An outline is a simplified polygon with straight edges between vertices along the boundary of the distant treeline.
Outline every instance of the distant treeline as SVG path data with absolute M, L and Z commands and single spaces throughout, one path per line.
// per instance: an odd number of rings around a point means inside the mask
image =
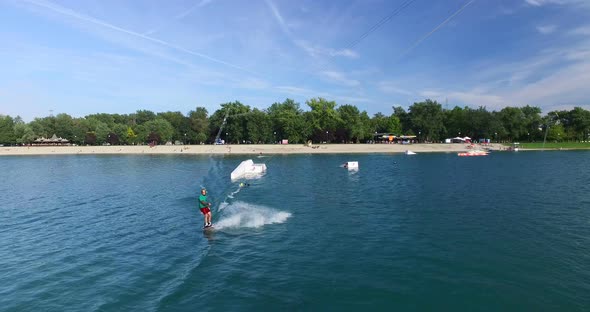
M 275 103 L 263 110 L 252 108 L 239 102 L 224 103 L 211 116 L 204 107 L 198 107 L 187 114 L 172 111 L 157 113 L 147 110 L 140 110 L 131 114 L 94 114 L 79 118 L 74 118 L 67 114 L 37 118 L 27 124 L 19 117 L 0 115 L 0 144 L 28 144 L 40 137 L 50 137 L 54 134 L 77 144 L 99 145 L 104 143 L 117 144 L 134 144 L 176 142 L 190 144 L 213 143 L 217 137 L 229 143 L 273 143 L 286 138 L 291 143 L 317 142 L 356 143 L 374 140 L 376 133 L 390 133 L 398 135 L 416 135 L 421 142 L 439 142 L 447 138 L 468 136 L 475 139 L 484 138 L 502 142 L 521 141 L 542 141 L 547 130 L 547 139 L 553 141 L 576 141 L 587 140 L 590 132 L 590 111 L 577 107 L 569 111 L 552 111 L 542 117 L 540 108 L 531 106 L 517 107 L 506 107 L 499 111 L 489 111 L 484 108 L 457 107 L 447 110 L 435 101 L 428 100 L 412 104 L 407 111 L 400 107 L 392 107 L 392 113 L 388 115 L 381 113 L 370 116 L 353 105 L 340 105 L 322 98 L 314 98 L 305 103 L 310 109 L 304 112 L 300 104 L 288 99 L 281 103 Z

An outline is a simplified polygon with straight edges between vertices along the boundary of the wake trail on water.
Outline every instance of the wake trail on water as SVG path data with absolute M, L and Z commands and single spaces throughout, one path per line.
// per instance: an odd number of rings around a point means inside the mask
M 242 188 L 243 187 L 238 187 L 235 191 L 231 192 L 228 196 L 227 194 L 227 198 L 232 199 L 234 199 L 234 196 L 240 192 Z M 222 207 L 224 203 L 227 204 L 227 203 L 225 200 L 222 204 L 222 206 L 220 206 L 219 210 L 223 209 Z M 227 206 L 226 204 L 225 206 Z
M 220 214 L 220 219 L 215 224 L 215 229 L 257 228 L 270 224 L 284 223 L 291 215 L 291 213 L 274 209 L 260 205 L 252 204 L 240 201 L 238 201 L 231 203 L 222 203 L 219 208 Z
M 273 208 L 241 201 L 235 200 L 244 187 L 239 186 L 232 191 L 234 183 L 227 185 L 224 179 L 227 175 L 222 162 L 215 158 L 210 157 L 210 165 L 208 174 L 200 181 L 200 187 L 208 187 L 208 191 L 212 192 L 213 198 L 223 198 L 215 210 L 214 214 L 214 225 L 217 230 L 226 229 L 253 228 L 258 228 L 270 224 L 284 223 L 292 215 L 289 212 L 277 210 Z M 254 180 L 263 178 L 262 176 L 252 177 Z

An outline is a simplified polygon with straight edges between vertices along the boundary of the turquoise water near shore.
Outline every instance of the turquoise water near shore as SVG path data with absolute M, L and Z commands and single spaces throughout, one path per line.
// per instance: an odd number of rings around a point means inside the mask
M 228 179 L 231 171 L 246 157 L 170 156 L 62 156 L 0 157 L 0 311 L 146 311 L 273 310 L 354 310 L 367 307 L 375 310 L 504 311 L 584 311 L 590 308 L 590 151 L 557 152 L 494 153 L 487 157 L 462 158 L 452 154 L 386 155 L 297 155 L 254 158 L 255 162 L 266 162 L 269 173 L 242 189 Z M 201 230 L 202 220 L 196 207 L 196 196 L 203 185 L 209 190 L 217 230 L 205 233 Z M 359 172 L 349 172 L 339 166 L 347 160 L 359 160 Z

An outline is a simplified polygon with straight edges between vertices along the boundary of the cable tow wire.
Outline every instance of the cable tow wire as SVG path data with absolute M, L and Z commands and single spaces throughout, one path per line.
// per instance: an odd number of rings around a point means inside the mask
M 349 49 L 354 47 L 373 32 L 377 30 L 392 19 L 392 18 L 396 16 L 409 6 L 417 0 L 407 0 L 398 7 L 392 11 L 386 16 L 380 20 L 366 31 L 360 36 L 356 39 L 351 41 L 344 49 Z
M 403 11 L 415 2 L 417 0 L 407 0 L 397 7 L 364 32 L 357 38 L 349 42 L 344 48 L 349 49 L 353 48 L 372 33 L 376 31 Z M 475 1 L 476 0 L 471 0 L 467 2 L 452 14 L 428 33 L 421 37 L 399 55 L 398 59 L 400 59 L 415 48 L 448 23 Z M 246 115 L 253 113 L 252 111 L 250 112 L 229 115 L 229 109 L 228 109 L 215 139 L 218 140 L 227 122 L 227 119 Z M 333 61 L 336 55 L 331 55 L 326 63 L 318 69 L 315 72 L 320 72 L 327 68 Z M 296 84 L 302 83 L 309 78 L 305 78 Z
M 456 16 L 460 14 L 463 10 L 473 3 L 476 0 L 471 0 L 466 3 L 461 7 L 445 20 L 428 33 L 420 38 L 409 47 L 400 54 L 399 58 L 401 58 L 416 47 L 425 40 L 449 22 Z
M 397 7 L 387 15 L 380 20 L 363 33 L 357 38 L 349 42 L 343 49 L 349 49 L 353 48 L 358 45 L 361 41 L 380 28 L 396 16 L 398 15 L 405 9 L 417 0 L 407 0 Z M 333 63 L 333 59 L 334 59 L 336 55 L 331 55 L 328 59 L 326 63 L 322 66 L 315 70 L 315 72 L 321 72 L 326 69 L 329 65 Z M 297 85 L 306 81 L 306 77 L 294 85 Z
M 407 0 L 390 12 L 384 17 L 377 22 L 364 32 L 357 38 L 349 42 L 343 49 L 349 49 L 353 48 L 372 33 L 376 31 L 388 22 L 398 15 L 417 0 Z M 326 63 L 318 69 L 315 70 L 315 72 L 320 72 L 328 67 L 332 61 L 336 56 L 335 54 L 328 56 L 328 62 Z M 235 117 L 245 115 L 252 113 L 251 111 L 247 113 L 242 113 L 226 116 L 229 117 Z M 297 85 L 305 81 L 308 78 L 305 78 L 293 85 Z M 225 124 L 226 120 L 224 119 L 222 126 Z

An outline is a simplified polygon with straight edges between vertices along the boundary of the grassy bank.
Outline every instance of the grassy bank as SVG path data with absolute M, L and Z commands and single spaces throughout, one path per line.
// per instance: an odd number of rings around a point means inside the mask
M 546 142 L 545 147 L 547 149 L 590 149 L 590 142 Z M 520 143 L 521 148 L 528 149 L 543 149 L 543 142 L 537 143 Z M 511 144 L 506 144 L 506 146 L 511 146 Z

